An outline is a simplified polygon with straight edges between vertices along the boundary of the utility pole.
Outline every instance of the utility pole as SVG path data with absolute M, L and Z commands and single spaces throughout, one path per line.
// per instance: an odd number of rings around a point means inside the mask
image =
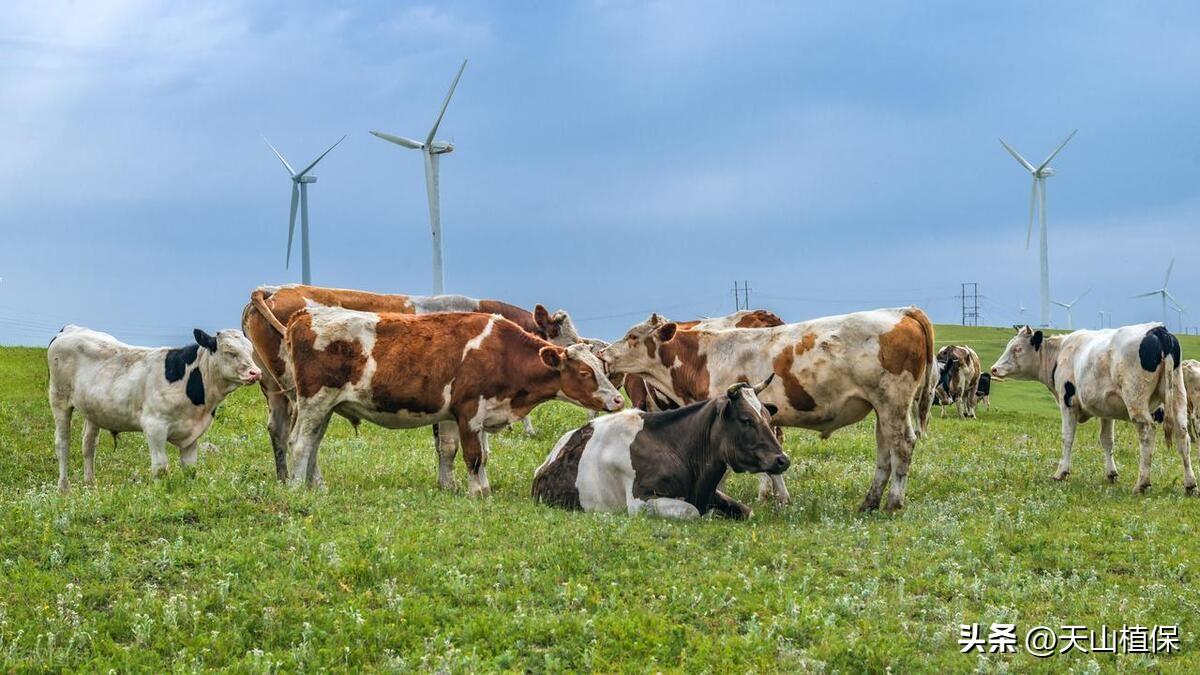
M 979 284 L 976 282 L 963 282 L 961 285 L 961 294 L 957 297 L 961 300 L 962 322 L 962 326 L 978 326 L 980 317 L 979 294 Z
M 750 309 L 749 297 L 750 289 L 748 285 L 748 281 L 743 280 L 741 288 L 735 279 L 733 290 L 733 295 L 735 302 L 735 312 L 745 309 Z

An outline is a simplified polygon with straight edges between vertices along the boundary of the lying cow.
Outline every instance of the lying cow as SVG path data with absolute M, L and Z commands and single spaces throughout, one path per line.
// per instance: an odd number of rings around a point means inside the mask
M 68 490 L 68 455 L 73 411 L 78 410 L 83 417 L 84 483 L 94 483 L 94 458 L 99 430 L 119 432 L 143 431 L 150 451 L 152 473 L 157 476 L 167 471 L 168 463 L 165 447 L 168 442 L 180 449 L 180 464 L 188 469 L 197 463 L 197 442 L 210 425 L 218 405 L 239 386 L 260 380 L 261 371 L 253 364 L 251 344 L 239 330 L 223 330 L 214 337 L 197 328 L 194 332 L 195 344 L 176 349 L 136 347 L 124 344 L 107 334 L 68 324 L 51 342 L 47 352 L 49 371 L 49 399 L 55 422 L 55 441 L 59 462 L 59 488 Z
M 874 410 L 876 414 L 876 474 L 860 508 L 877 509 L 888 480 L 892 482 L 886 508 L 894 511 L 902 506 L 909 465 L 917 436 L 908 414 L 915 398 L 921 432 L 925 431 L 932 402 L 934 355 L 933 328 L 924 312 L 914 307 L 856 313 L 767 328 L 699 329 L 683 330 L 655 314 L 635 327 L 601 354 L 611 370 L 640 376 L 681 403 L 692 403 L 715 397 L 737 382 L 758 381 L 774 373 L 775 381 L 760 395 L 760 399 L 779 408 L 771 423 L 817 430 L 825 439 L 842 427 L 858 422 Z M 760 498 L 773 493 L 783 503 L 789 498 L 779 475 L 760 480 Z
M 1136 427 L 1141 448 L 1139 475 L 1133 491 L 1141 494 L 1149 487 L 1151 457 L 1154 447 L 1154 425 L 1156 409 L 1162 408 L 1162 421 L 1168 445 L 1174 445 L 1182 459 L 1186 492 L 1193 493 L 1196 483 L 1190 460 L 1190 440 L 1187 433 L 1187 400 L 1181 366 L 1181 352 L 1178 340 L 1163 325 L 1155 323 L 1100 330 L 1084 330 L 1049 337 L 1026 326 L 1020 328 L 991 370 L 992 377 L 1040 381 L 1050 390 L 1059 404 L 1062 421 L 1063 454 L 1053 478 L 1060 481 L 1070 473 L 1072 447 L 1077 425 L 1094 417 L 1100 418 L 1100 443 L 1105 453 L 1106 476 L 1111 483 L 1117 476 L 1117 468 L 1113 459 L 1113 420 L 1128 420 Z
M 293 314 L 286 327 L 282 354 L 288 379 L 296 385 L 287 392 L 296 414 L 289 438 L 292 486 L 314 480 L 318 446 L 333 412 L 356 421 L 364 419 L 388 428 L 413 428 L 451 420 L 461 440 L 471 496 L 491 494 L 486 472 L 488 449 L 486 431 L 496 431 L 525 416 L 538 404 L 553 399 L 565 400 L 589 409 L 615 411 L 622 409 L 625 400 L 604 375 L 600 362 L 585 345 L 557 346 L 531 334 L 498 315 L 475 313 L 440 313 L 421 315 L 363 312 L 314 304 Z M 444 488 L 452 484 L 452 455 L 440 454 L 439 481 Z
M 757 395 L 770 381 L 755 386 L 735 384 L 722 396 L 666 412 L 650 413 L 634 409 L 598 419 L 563 435 L 543 464 L 535 471 L 532 494 L 536 500 L 563 508 L 590 511 L 645 513 L 667 517 L 694 519 L 712 510 L 723 516 L 745 520 L 752 510 L 716 489 L 728 467 L 739 472 L 783 473 L 790 464 L 769 424 L 773 406 L 760 404 Z
M 253 343 L 256 361 L 267 374 L 260 383 L 269 408 L 268 429 L 274 453 L 277 477 L 282 481 L 287 479 L 287 437 L 295 417 L 284 391 L 293 385 L 287 382 L 280 350 L 282 332 L 290 317 L 310 303 L 355 310 L 409 314 L 425 314 L 435 312 L 478 312 L 501 315 L 529 332 L 559 345 L 574 344 L 577 334 L 566 312 L 561 311 L 551 314 L 539 304 L 533 312 L 496 300 L 478 300 L 457 295 L 429 296 L 386 295 L 346 289 L 337 289 L 301 285 L 263 286 L 252 292 L 250 301 L 243 309 L 242 328 Z M 438 453 L 449 454 L 451 462 L 457 451 L 457 438 L 451 425 L 438 436 Z M 321 473 L 318 467 L 315 474 L 319 483 Z
M 1182 367 L 1186 392 L 1188 401 L 1187 407 L 1189 435 L 1193 443 L 1200 440 L 1200 398 L 1200 361 L 1189 359 L 1183 361 Z
M 978 392 L 982 367 L 979 357 L 973 349 L 964 345 L 948 345 L 939 350 L 936 357 L 939 365 L 939 379 L 934 391 L 935 403 L 942 407 L 942 413 L 944 417 L 944 406 L 954 403 L 960 416 L 974 418 L 978 401 Z

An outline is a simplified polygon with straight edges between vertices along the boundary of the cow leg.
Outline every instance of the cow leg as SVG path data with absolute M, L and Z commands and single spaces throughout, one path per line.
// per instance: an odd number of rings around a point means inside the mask
M 1163 427 L 1168 446 L 1173 445 L 1181 457 L 1184 476 L 1184 487 L 1187 494 L 1194 494 L 1196 487 L 1196 482 L 1191 463 L 1191 445 L 1187 430 L 1187 416 L 1183 405 L 1178 405 L 1174 411 L 1165 411 Z M 1184 395 L 1181 390 L 1180 394 Z
M 59 463 L 59 489 L 64 492 L 69 491 L 68 468 L 68 461 L 71 430 L 71 420 L 73 409 L 70 405 L 62 406 L 55 405 L 53 412 L 55 423 L 55 447 Z
M 535 436 L 537 432 L 532 423 L 530 417 L 526 417 L 522 419 L 524 431 L 527 436 Z
M 180 463 L 184 472 L 190 475 L 194 475 L 195 470 L 198 458 L 198 442 L 194 442 L 187 446 L 180 448 Z
M 716 490 L 712 501 L 712 508 L 721 516 L 737 520 L 745 520 L 751 517 L 753 513 L 749 507 L 731 498 L 719 490 Z
M 468 497 L 483 497 L 490 496 L 490 485 L 487 478 L 486 469 L 488 446 L 486 432 L 470 430 L 465 421 L 459 423 L 459 435 L 462 442 L 464 460 L 468 473 Z
M 1077 421 L 1070 408 L 1060 405 L 1062 440 L 1063 450 L 1059 464 L 1052 478 L 1057 481 L 1061 481 L 1070 473 L 1071 465 L 1071 454 L 1077 426 Z
M 314 485 L 319 445 L 329 424 L 330 413 L 320 414 L 299 410 L 288 441 L 290 469 L 289 485 L 295 488 L 304 485 Z
M 1105 460 L 1106 478 L 1111 483 L 1115 483 L 1118 473 L 1113 454 L 1114 440 L 1114 420 L 1106 418 L 1101 418 L 1099 440 L 1105 454 Z
M 458 487 L 454 474 L 453 464 L 458 451 L 459 436 L 457 424 L 450 422 L 441 422 L 434 425 L 438 459 L 438 473 L 439 487 L 443 490 L 456 491 Z
M 631 514 L 638 510 L 650 516 L 683 520 L 692 520 L 700 518 L 701 514 L 695 506 L 684 500 L 671 498 L 654 498 L 646 501 L 637 508 L 630 508 Z
M 859 508 L 860 512 L 877 509 L 892 469 L 892 454 L 889 446 L 890 442 L 885 433 L 880 419 L 877 415 L 875 428 L 877 445 L 876 469 L 869 490 Z M 944 415 L 944 405 L 942 409 Z
M 143 431 L 151 456 L 151 473 L 155 478 L 165 475 L 168 470 L 169 462 L 166 450 L 168 427 L 165 422 L 154 420 L 149 422 L 143 422 Z
M 84 463 L 84 481 L 85 485 L 94 485 L 94 458 L 100 429 L 97 425 L 85 418 L 83 426 L 83 435 L 82 444 Z
M 1148 422 L 1134 422 L 1138 437 L 1140 449 L 1139 468 L 1139 474 L 1133 490 L 1135 494 L 1143 494 L 1150 485 L 1150 470 L 1155 440 L 1155 436 L 1153 424 Z
M 274 455 L 277 479 L 281 482 L 286 482 L 288 478 L 287 460 L 288 446 L 288 440 L 293 422 L 294 412 L 287 396 L 277 389 L 269 390 L 264 383 L 263 389 L 267 399 L 268 409 L 268 431 Z
M 766 501 L 770 496 L 774 496 L 776 501 L 780 505 L 786 505 L 790 503 L 790 495 L 783 479 L 782 475 L 774 475 L 761 473 L 757 475 L 759 480 L 758 497 L 758 501 Z
M 907 476 L 916 440 L 915 432 L 908 420 L 907 414 L 893 417 L 889 416 L 884 425 L 891 450 L 891 469 L 890 488 L 885 510 L 889 512 L 894 512 L 902 508 L 906 489 Z

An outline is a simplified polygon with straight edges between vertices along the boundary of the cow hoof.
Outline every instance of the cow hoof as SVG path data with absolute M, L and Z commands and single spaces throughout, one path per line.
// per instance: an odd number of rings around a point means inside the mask
M 899 511 L 903 508 L 903 503 L 898 501 L 894 502 L 889 500 L 884 509 L 885 513 L 893 514 Z
M 1056 481 L 1061 481 L 1065 479 L 1069 475 L 1070 471 L 1059 471 L 1054 474 L 1050 477 Z
M 1133 489 L 1133 494 L 1138 495 L 1144 494 L 1147 491 L 1151 484 L 1149 482 L 1135 485 Z
M 1114 472 L 1106 474 L 1107 481 L 1111 484 L 1115 484 L 1118 476 L 1117 472 Z
M 490 497 L 490 486 L 472 486 L 468 491 L 468 496 L 474 498 L 485 498 Z
M 439 481 L 439 488 L 444 491 L 454 492 L 458 490 L 459 486 L 456 480 L 451 479 L 447 481 Z
M 65 479 L 61 479 L 58 484 L 58 488 L 61 492 L 65 493 L 69 492 L 70 488 L 69 481 Z
M 858 512 L 860 513 L 877 510 L 879 506 L 879 501 L 865 501 L 860 504 L 858 508 Z
M 1192 484 L 1194 485 L 1185 486 L 1185 494 L 1189 496 L 1195 495 L 1196 491 L 1196 485 Z

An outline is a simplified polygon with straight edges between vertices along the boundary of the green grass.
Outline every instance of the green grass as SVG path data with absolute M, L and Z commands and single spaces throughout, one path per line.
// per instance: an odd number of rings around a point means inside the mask
M 435 455 L 428 430 L 398 432 L 335 421 L 320 453 L 328 490 L 293 492 L 275 483 L 260 393 L 244 388 L 226 402 L 204 443 L 197 477 L 148 478 L 148 453 L 139 434 L 124 435 L 117 449 L 103 436 L 97 458 L 97 487 L 83 488 L 77 424 L 72 453 L 73 492 L 58 494 L 43 349 L 0 348 L 0 670 L 305 670 L 730 671 L 897 672 L 1117 670 L 1197 671 L 1198 500 L 1183 497 L 1178 457 L 1159 444 L 1150 495 L 1130 494 L 1135 466 L 1132 429 L 1118 424 L 1119 484 L 1105 483 L 1094 421 L 1080 431 L 1073 475 L 1061 484 L 1048 479 L 1060 452 L 1057 414 L 1049 393 L 1034 383 L 995 383 L 992 410 L 974 421 L 934 415 L 931 436 L 918 444 L 902 514 L 855 514 L 873 468 L 873 433 L 868 420 L 821 442 L 813 432 L 788 431 L 792 506 L 759 505 L 749 523 L 706 520 L 689 523 L 564 512 L 536 505 L 528 497 L 531 474 L 561 433 L 585 420 L 582 411 L 557 403 L 536 410 L 537 438 L 510 431 L 495 437 L 489 469 L 495 496 L 484 502 L 436 490 Z M 1179 624 L 1183 652 L 1169 657 L 1074 654 L 1041 661 L 1026 655 L 961 655 L 957 644 L 959 624 L 972 622 L 1062 625 Z M 1012 331 L 939 327 L 939 341 L 971 343 L 988 367 Z M 756 482 L 739 475 L 730 483 L 735 497 L 753 500 Z M 1185 353 L 1200 354 L 1200 341 L 1184 341 Z

